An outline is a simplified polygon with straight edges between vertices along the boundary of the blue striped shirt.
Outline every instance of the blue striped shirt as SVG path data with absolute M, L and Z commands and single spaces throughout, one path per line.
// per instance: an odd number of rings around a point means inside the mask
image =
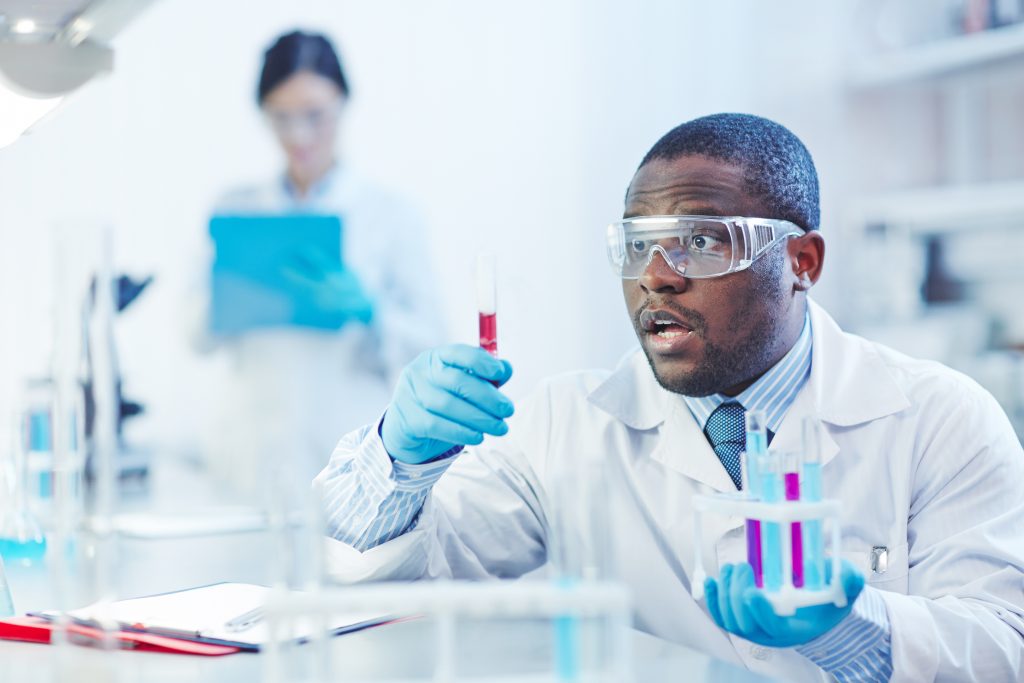
M 354 458 L 333 460 L 323 488 L 325 508 L 328 512 L 327 529 L 331 536 L 361 551 L 367 550 L 402 535 L 414 525 L 430 490 L 454 461 L 460 449 L 454 449 L 438 459 L 424 464 L 412 465 L 390 459 L 380 438 L 364 440 L 368 447 Z M 829 632 L 795 649 L 842 683 L 887 680 L 892 675 L 891 628 L 883 600 L 874 589 L 866 586 L 848 616 Z M 762 410 L 765 414 L 768 429 L 777 433 L 785 415 L 810 375 L 812 354 L 811 323 L 808 315 L 797 341 L 783 359 L 735 398 L 720 394 L 704 397 L 683 397 L 702 430 L 713 410 L 726 401 L 737 401 L 747 410 Z M 379 422 L 370 428 L 379 431 Z

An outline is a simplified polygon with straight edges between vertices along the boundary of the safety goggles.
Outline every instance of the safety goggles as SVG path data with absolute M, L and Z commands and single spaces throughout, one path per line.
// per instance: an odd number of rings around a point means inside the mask
M 313 138 L 337 123 L 341 110 L 340 103 L 297 111 L 285 111 L 269 109 L 263 111 L 268 124 L 281 139 L 306 139 Z
M 639 279 L 658 252 L 677 273 L 688 278 L 708 278 L 721 276 L 748 268 L 773 245 L 789 237 L 802 235 L 806 232 L 794 223 L 785 220 L 739 217 L 673 215 L 635 217 L 610 224 L 607 229 L 607 245 L 609 261 L 615 273 L 624 279 Z

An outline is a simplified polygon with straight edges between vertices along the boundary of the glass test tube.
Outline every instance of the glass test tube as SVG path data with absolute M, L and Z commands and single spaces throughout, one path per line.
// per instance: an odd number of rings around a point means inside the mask
M 746 412 L 746 449 L 742 456 L 741 465 L 748 499 L 759 500 L 761 479 L 758 469 L 758 459 L 767 452 L 767 438 L 764 414 L 756 409 Z M 746 519 L 747 558 L 753 570 L 756 587 L 763 587 L 761 521 L 754 519 Z
M 479 322 L 479 346 L 497 358 L 496 305 L 496 257 L 492 254 L 480 254 L 477 260 L 477 278 L 476 276 Z
M 814 417 L 805 417 L 803 425 L 802 499 L 809 502 L 819 502 L 822 498 L 821 463 L 821 443 L 820 424 Z M 822 590 L 824 582 L 824 547 L 822 521 L 818 520 L 808 520 L 803 525 L 803 532 L 804 586 L 810 590 Z
M 781 572 L 781 547 L 780 524 L 776 522 L 763 522 L 762 527 L 762 557 L 763 587 L 771 592 L 781 590 L 782 581 Z M 769 452 L 759 456 L 758 468 L 761 481 L 760 493 L 762 501 L 768 503 L 782 503 L 781 463 L 777 454 Z
M 788 452 L 783 457 L 785 501 L 800 501 L 800 456 L 795 453 Z M 791 539 L 792 573 L 792 583 L 794 587 L 800 588 L 804 586 L 804 569 L 802 531 L 801 522 L 793 522 L 790 529 Z

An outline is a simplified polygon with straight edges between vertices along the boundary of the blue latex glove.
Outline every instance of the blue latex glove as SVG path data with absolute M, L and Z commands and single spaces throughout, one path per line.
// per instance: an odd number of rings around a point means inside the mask
M 425 462 L 459 445 L 478 445 L 486 434 L 500 436 L 507 433 L 508 426 L 504 419 L 514 414 L 513 403 L 496 388 L 508 381 L 512 373 L 511 365 L 507 361 L 496 359 L 480 348 L 466 345 L 448 345 L 423 353 L 402 371 L 392 401 L 386 411 L 380 432 L 385 448 L 392 458 L 411 464 Z
M 281 271 L 282 275 L 295 286 L 309 291 L 311 297 L 321 311 L 340 315 L 347 320 L 355 320 L 367 324 L 372 320 L 374 309 L 373 303 L 352 271 L 341 266 L 340 262 L 332 261 L 322 250 L 311 248 L 299 251 Z
M 798 608 L 793 616 L 776 616 L 771 604 L 763 592 L 755 586 L 753 570 L 747 562 L 735 565 L 727 564 L 722 568 L 719 580 L 707 578 L 704 585 L 707 604 L 710 614 L 718 626 L 731 633 L 753 642 L 769 647 L 790 647 L 807 643 L 830 630 L 849 614 L 864 585 L 864 576 L 848 562 L 843 559 L 840 580 L 847 598 L 847 606 L 842 608 L 829 604 Z M 826 562 L 827 580 L 831 580 L 831 562 Z

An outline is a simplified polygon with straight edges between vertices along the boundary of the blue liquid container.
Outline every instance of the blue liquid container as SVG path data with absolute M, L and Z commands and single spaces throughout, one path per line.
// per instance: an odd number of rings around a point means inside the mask
M 823 530 L 821 520 L 810 520 L 803 523 L 804 577 L 804 584 L 807 589 L 814 590 L 821 590 L 824 585 L 824 570 L 825 564 Z M 806 502 L 818 502 L 822 499 L 821 468 L 820 462 L 808 462 L 803 464 L 803 497 Z
M 770 591 L 777 591 L 782 589 L 782 578 L 781 529 L 778 522 L 762 522 L 762 568 L 764 588 Z M 783 498 L 782 485 L 779 465 L 777 457 L 771 454 L 765 454 L 762 458 L 759 466 L 761 477 L 761 484 L 760 491 L 763 503 L 781 503 Z

